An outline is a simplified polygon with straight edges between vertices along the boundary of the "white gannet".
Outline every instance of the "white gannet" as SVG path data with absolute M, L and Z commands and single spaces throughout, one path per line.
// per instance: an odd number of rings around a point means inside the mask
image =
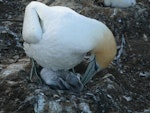
M 38 64 L 42 66 L 43 68 L 41 72 L 41 78 L 49 85 L 55 86 L 60 88 L 62 83 L 69 90 L 71 84 L 73 88 L 81 90 L 83 88 L 78 75 L 75 79 L 75 75 L 67 70 L 74 68 L 77 65 L 82 62 L 87 52 L 91 52 L 93 57 L 89 66 L 82 79 L 83 84 L 87 83 L 90 79 L 96 72 L 105 68 L 109 65 L 114 58 L 116 53 L 116 45 L 114 37 L 112 33 L 106 25 L 94 19 L 89 18 L 79 14 L 73 10 L 67 7 L 59 6 L 53 6 L 49 7 L 42 3 L 33 1 L 26 6 L 24 20 L 23 25 L 23 29 L 24 49 L 27 55 L 35 60 Z M 60 74 L 66 76 L 62 80 L 62 75 L 60 78 Z M 61 74 L 62 70 L 65 73 Z M 68 75 L 71 76 L 68 79 Z M 56 81 L 53 84 L 52 81 Z M 70 80 L 76 80 L 75 81 Z
M 126 8 L 132 6 L 134 6 L 136 4 L 136 0 L 104 0 L 104 5 L 106 6 L 117 7 L 122 8 Z

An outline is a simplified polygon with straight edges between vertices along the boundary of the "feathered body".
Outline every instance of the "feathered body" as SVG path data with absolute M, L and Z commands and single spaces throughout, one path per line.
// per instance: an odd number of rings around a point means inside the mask
M 23 38 L 25 42 L 24 44 L 24 48 L 27 55 L 32 58 L 36 60 L 38 64 L 39 64 L 43 67 L 48 68 L 54 70 L 66 70 L 70 69 L 74 67 L 82 61 L 86 53 L 92 50 L 95 54 L 98 53 L 96 57 L 99 62 L 100 67 L 105 67 L 111 62 L 114 57 L 116 53 L 116 47 L 115 43 L 114 38 L 110 30 L 102 23 L 94 19 L 89 18 L 81 15 L 77 13 L 71 9 L 66 7 L 58 6 L 49 7 L 41 3 L 37 2 L 31 2 L 26 8 L 24 21 L 23 28 Z
M 106 6 L 117 7 L 124 8 L 128 7 L 133 6 L 136 4 L 136 0 L 104 0 L 104 5 Z

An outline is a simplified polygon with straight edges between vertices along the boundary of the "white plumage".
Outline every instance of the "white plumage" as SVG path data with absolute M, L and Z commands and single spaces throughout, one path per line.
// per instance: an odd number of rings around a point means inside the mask
M 68 70 L 74 67 L 82 61 L 87 52 L 92 51 L 92 53 L 96 55 L 96 58 L 97 62 L 101 68 L 104 68 L 108 66 L 108 65 L 113 59 L 115 55 L 116 51 L 116 47 L 115 43 L 114 38 L 110 30 L 102 23 L 94 19 L 89 18 L 81 15 L 77 13 L 71 9 L 66 7 L 58 6 L 49 7 L 39 2 L 31 2 L 26 8 L 23 26 L 23 30 L 24 48 L 27 55 L 37 61 L 37 63 L 41 65 L 43 67 L 54 71 L 61 70 Z
M 117 7 L 124 8 L 128 7 L 133 6 L 136 4 L 136 0 L 104 0 L 104 5 L 106 6 Z

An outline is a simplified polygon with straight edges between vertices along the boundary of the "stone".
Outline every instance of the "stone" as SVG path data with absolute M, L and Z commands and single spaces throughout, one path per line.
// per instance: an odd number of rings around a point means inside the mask
M 25 70 L 30 64 L 30 59 L 28 58 L 23 58 L 18 61 L 19 62 L 13 63 L 9 65 L 4 69 L 0 72 L 0 77 L 2 78 L 6 77 L 10 75 L 17 74 L 19 71 L 24 70 L 25 72 Z
M 79 106 L 80 110 L 84 113 L 92 113 L 88 104 L 86 103 L 80 103 Z

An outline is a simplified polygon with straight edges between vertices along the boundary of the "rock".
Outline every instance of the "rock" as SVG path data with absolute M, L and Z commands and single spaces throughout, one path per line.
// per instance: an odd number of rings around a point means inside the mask
M 54 101 L 50 101 L 49 104 L 49 113 L 58 113 L 62 112 L 62 107 L 59 103 Z
M 144 72 L 140 72 L 139 75 L 140 77 L 144 77 L 149 78 L 150 76 L 150 72 L 146 72 L 148 71 Z
M 143 113 L 150 113 L 150 107 L 149 109 L 145 109 Z
M 65 107 L 65 112 L 63 113 L 77 113 L 77 109 L 76 111 L 73 106 L 69 106 L 69 105 Z
M 45 95 L 43 94 L 45 93 L 39 93 L 37 97 L 37 103 L 34 104 L 34 112 L 37 113 L 45 113 L 46 110 L 47 112 L 46 107 L 46 103 L 47 105 L 46 100 L 47 100 Z M 52 111 L 51 113 L 53 113 Z
M 149 41 L 147 35 L 145 34 L 143 34 L 143 38 L 145 42 L 148 42 Z
M 88 104 L 86 103 L 80 103 L 79 105 L 79 109 L 83 112 L 81 113 L 92 113 Z
M 103 79 L 109 78 L 113 80 L 115 80 L 115 78 L 112 74 L 108 73 L 105 75 L 104 75 Z
M 75 107 L 75 102 L 74 104 L 73 100 L 71 101 L 65 97 L 68 96 L 66 97 L 70 96 L 66 94 L 64 95 L 64 93 L 65 92 L 59 92 L 59 90 L 55 91 L 49 90 L 49 88 L 47 89 L 48 88 L 44 88 L 42 87 L 44 86 L 40 87 L 40 89 L 36 89 L 33 94 L 33 95 L 27 98 L 26 100 L 30 102 L 30 104 L 32 100 L 34 103 L 34 112 L 37 113 L 76 113 L 78 108 L 77 109 L 77 104 Z M 63 93 L 62 95 L 61 93 L 62 93 Z M 71 96 L 70 98 L 72 98 Z
M 101 86 L 100 84 L 101 88 L 102 89 L 106 92 L 112 96 L 113 95 L 119 95 L 123 93 L 123 90 L 120 86 L 116 81 L 116 79 L 112 74 L 108 73 L 105 75 L 104 76 L 101 81 Z
M 150 113 L 150 108 L 146 109 L 144 111 L 140 112 L 135 112 L 138 113 Z
M 19 55 L 15 55 L 14 57 L 13 55 L 13 59 L 16 59 L 14 60 L 19 59 Z
M 132 97 L 124 95 L 123 97 L 127 102 L 128 100 L 128 102 L 132 100 Z
M 1 110 L 0 113 L 5 113 L 5 111 Z
M 0 72 L 0 77 L 2 78 L 15 74 L 17 74 L 19 71 L 24 70 L 30 65 L 30 59 L 28 58 L 23 58 L 18 61 L 19 62 L 13 63 L 9 65 L 4 69 Z
M 18 83 L 18 82 L 7 80 L 6 82 L 11 86 L 19 84 Z

